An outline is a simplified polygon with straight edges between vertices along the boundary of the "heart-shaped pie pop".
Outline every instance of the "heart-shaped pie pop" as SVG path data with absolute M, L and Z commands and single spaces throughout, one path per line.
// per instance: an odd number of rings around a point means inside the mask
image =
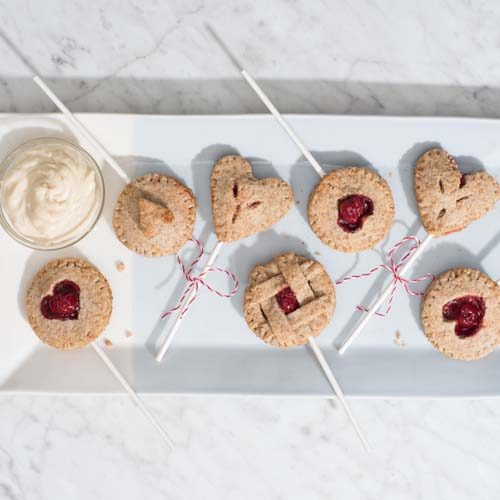
M 232 242 L 267 229 L 273 225 L 288 212 L 292 203 L 292 191 L 289 185 L 281 179 L 271 178 L 259 180 L 254 177 L 250 163 L 240 156 L 230 155 L 221 158 L 214 166 L 211 176 L 211 188 L 213 219 L 217 236 L 220 242 Z
M 416 198 L 422 222 L 427 232 L 435 236 L 442 236 L 462 229 L 487 214 L 500 198 L 500 187 L 496 179 L 486 172 L 480 172 L 468 174 L 461 174 L 455 159 L 445 151 L 441 149 L 431 149 L 422 155 L 416 162 L 414 176 Z

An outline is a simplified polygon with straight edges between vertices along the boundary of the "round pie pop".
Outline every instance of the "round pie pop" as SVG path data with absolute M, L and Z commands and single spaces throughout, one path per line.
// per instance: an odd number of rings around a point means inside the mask
M 357 252 L 370 249 L 386 237 L 392 225 L 394 214 L 394 203 L 390 187 L 384 179 L 370 169 L 357 167 L 345 167 L 334 171 L 324 176 L 315 188 L 309 199 L 308 212 L 309 222 L 316 235 L 327 245 L 336 250 L 347 252 Z
M 156 173 L 151 173 L 135 179 L 126 185 L 119 197 L 116 204 L 113 217 L 113 226 L 118 239 L 131 250 L 141 255 L 152 257 L 174 254 L 191 238 L 194 226 L 196 213 L 196 200 L 191 190 L 174 178 Z
M 28 320 L 33 330 L 43 342 L 58 349 L 72 349 L 84 347 L 97 338 L 109 323 L 112 309 L 112 294 L 107 280 L 96 268 L 84 260 L 76 259 L 57 259 L 49 262 L 36 274 L 27 293 L 26 302 L 26 311 Z
M 481 358 L 490 353 L 500 342 L 500 288 L 497 283 L 478 270 L 467 268 L 456 268 L 447 271 L 438 277 L 428 288 L 422 303 L 421 316 L 425 334 L 433 346 L 449 357 L 462 360 L 473 360 Z
M 275 256 L 268 264 L 256 266 L 250 273 L 248 286 L 245 292 L 244 305 L 244 313 L 247 324 L 256 335 L 269 344 L 284 348 L 307 344 L 309 338 L 317 336 L 327 326 L 333 315 L 335 307 L 335 291 L 333 283 L 322 265 L 315 261 L 292 253 Z

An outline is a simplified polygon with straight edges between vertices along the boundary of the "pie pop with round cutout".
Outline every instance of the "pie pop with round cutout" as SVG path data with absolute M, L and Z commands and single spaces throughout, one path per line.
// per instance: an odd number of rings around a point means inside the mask
M 327 245 L 336 250 L 344 252 L 358 252 L 372 248 L 378 243 L 385 238 L 391 228 L 394 216 L 394 203 L 390 187 L 382 177 L 368 168 L 354 167 L 346 167 L 335 170 L 324 176 L 314 189 L 310 197 L 308 207 L 308 215 L 310 226 L 318 237 Z

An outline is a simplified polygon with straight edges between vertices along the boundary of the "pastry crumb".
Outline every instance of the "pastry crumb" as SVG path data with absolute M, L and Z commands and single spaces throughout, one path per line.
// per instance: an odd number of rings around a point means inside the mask
M 112 341 L 106 338 L 104 340 L 104 345 L 109 348 L 113 346 L 113 345 Z
M 125 333 L 126 338 L 129 338 L 133 336 L 133 334 L 130 330 L 126 330 Z
M 317 251 L 313 253 L 315 254 L 313 255 L 320 256 L 321 255 L 319 251 Z
M 388 174 L 389 177 L 392 177 L 393 174 L 392 171 L 389 171 Z
M 125 269 L 125 264 L 121 260 L 116 263 L 116 268 L 118 271 L 119 272 L 123 272 Z
M 300 205 L 301 201 L 300 203 L 300 200 L 296 200 L 296 204 L 299 205 Z
M 402 338 L 401 334 L 399 330 L 398 329 L 395 333 L 395 335 L 393 341 L 394 345 L 396 345 L 402 348 L 406 348 L 406 343 Z

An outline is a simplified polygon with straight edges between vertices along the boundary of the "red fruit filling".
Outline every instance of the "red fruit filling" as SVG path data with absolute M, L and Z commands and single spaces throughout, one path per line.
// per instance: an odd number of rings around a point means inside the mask
M 462 174 L 461 177 L 460 182 L 460 186 L 458 187 L 462 188 L 466 183 L 466 174 Z
M 363 195 L 354 194 L 339 200 L 338 205 L 338 218 L 337 222 L 341 229 L 347 232 L 353 233 L 362 227 L 365 219 L 369 216 L 373 214 L 374 208 L 373 201 L 369 198 Z
M 469 337 L 477 333 L 481 329 L 486 307 L 483 297 L 468 295 L 450 301 L 444 305 L 442 310 L 443 318 L 448 321 L 456 321 L 455 328 L 455 332 L 458 337 L 463 338 Z
M 288 286 L 282 290 L 275 296 L 278 304 L 285 314 L 287 315 L 299 308 L 299 303 L 295 294 L 291 288 Z
M 40 305 L 42 315 L 47 319 L 70 320 L 77 320 L 80 308 L 80 289 L 78 285 L 72 281 L 68 280 L 64 280 L 55 284 L 53 288 L 52 295 L 48 295 L 43 298 Z

